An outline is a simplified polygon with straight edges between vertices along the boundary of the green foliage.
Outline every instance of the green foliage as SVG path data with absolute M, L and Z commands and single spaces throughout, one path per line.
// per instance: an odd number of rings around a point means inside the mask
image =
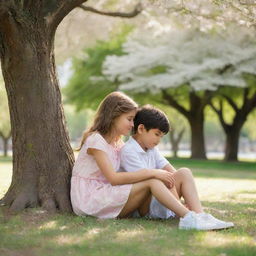
M 83 50 L 87 58 L 73 58 L 73 68 L 74 72 L 67 87 L 63 91 L 66 97 L 67 102 L 75 104 L 78 110 L 86 108 L 91 108 L 95 109 L 99 104 L 104 97 L 109 93 L 117 89 L 119 83 L 115 82 L 111 82 L 105 79 L 102 73 L 102 65 L 104 60 L 106 56 L 111 55 L 122 55 L 123 53 L 122 46 L 128 34 L 131 32 L 132 28 L 131 26 L 124 26 L 121 33 L 112 36 L 109 41 L 98 41 L 94 47 Z M 93 80 L 94 77 L 101 77 L 101 79 Z
M 79 141 L 77 140 L 81 137 L 82 133 L 87 127 L 91 121 L 93 113 L 94 112 L 88 109 L 79 111 L 80 112 L 75 111 L 74 107 L 70 105 L 64 105 L 65 115 L 68 129 L 71 140 L 72 141 Z
M 145 76 L 149 75 L 147 76 L 153 75 L 165 73 L 167 72 L 167 66 L 161 65 L 153 67 L 146 72 L 145 75 Z

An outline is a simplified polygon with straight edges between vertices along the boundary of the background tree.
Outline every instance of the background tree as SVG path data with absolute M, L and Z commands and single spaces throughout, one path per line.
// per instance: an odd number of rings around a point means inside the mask
M 112 82 L 106 79 L 104 79 L 102 71 L 102 65 L 105 59 L 109 55 L 115 55 L 120 56 L 125 54 L 122 49 L 122 45 L 134 28 L 126 25 L 121 27 L 119 34 L 113 34 L 108 41 L 98 41 L 93 48 L 91 47 L 84 50 L 84 57 L 77 58 L 73 58 L 72 65 L 73 73 L 67 85 L 63 90 L 65 96 L 66 102 L 76 105 L 77 110 L 90 108 L 95 109 L 106 95 L 108 93 L 118 88 L 119 83 Z M 160 100 L 146 93 L 138 94 L 130 92 L 128 93 L 141 105 L 150 103 L 156 105 L 165 111 L 168 115 L 170 117 L 171 123 L 170 141 L 172 146 L 172 152 L 176 158 L 180 142 L 185 131 L 185 124 L 184 119 L 176 112 L 162 104 Z M 173 119 L 178 120 L 178 125 L 172 122 Z
M 108 80 L 103 78 L 102 69 L 102 65 L 106 57 L 106 56 L 114 54 L 118 56 L 124 54 L 122 50 L 122 45 L 125 41 L 127 36 L 132 30 L 132 26 L 125 25 L 120 27 L 117 32 L 111 34 L 109 40 L 105 41 L 97 41 L 93 47 L 87 48 L 83 50 L 83 55 L 79 57 L 74 57 L 72 60 L 72 68 L 73 72 L 71 77 L 68 82 L 67 86 L 63 88 L 63 92 L 67 103 L 71 103 L 75 105 L 77 110 L 88 108 L 96 109 L 101 101 L 106 95 L 114 90 L 116 90 L 119 84 Z
M 131 38 L 125 43 L 123 47 L 126 54 L 122 56 L 108 56 L 103 64 L 104 74 L 110 81 L 118 80 L 121 84 L 120 89 L 130 91 L 158 93 L 160 91 L 162 94 L 162 100 L 177 110 L 186 117 L 190 125 L 191 131 L 191 149 L 193 158 L 206 158 L 205 153 L 203 129 L 204 119 L 204 110 L 207 104 L 209 104 L 213 95 L 218 95 L 218 89 L 227 85 L 230 91 L 234 87 L 246 87 L 247 85 L 243 75 L 245 72 L 250 73 L 256 73 L 255 65 L 256 51 L 254 42 L 254 38 L 251 34 L 249 29 L 241 28 L 239 36 L 233 34 L 234 28 L 230 27 L 228 31 L 220 33 L 204 33 L 194 29 L 166 33 L 161 36 L 149 41 L 147 33 L 139 38 Z
M 167 115 L 169 119 L 170 125 L 169 137 L 171 145 L 172 155 L 174 158 L 178 157 L 178 152 L 180 144 L 183 138 L 186 131 L 187 129 L 188 131 L 188 125 L 185 119 L 185 118 L 172 108 L 169 107 L 165 105 L 166 106 L 162 106 L 162 108 Z
M 254 127 L 256 118 L 256 109 L 254 109 L 254 110 L 250 115 L 249 117 L 248 115 L 248 123 L 247 121 L 245 125 L 244 129 L 245 127 L 245 132 L 248 136 L 249 140 L 252 141 L 256 140 L 256 131 Z
M 67 15 L 58 27 L 55 39 L 55 50 L 57 63 L 62 63 L 68 58 L 75 56 L 79 56 L 84 48 L 92 47 L 96 40 L 105 40 L 109 39 L 109 32 L 118 29 L 119 25 L 124 23 L 132 24 L 136 27 L 157 27 L 158 32 L 175 27 L 184 27 L 188 28 L 195 25 L 203 31 L 225 27 L 231 22 L 235 22 L 239 27 L 241 25 L 254 27 L 255 23 L 255 9 L 253 5 L 250 5 L 250 1 L 238 1 L 216 1 L 202 0 L 198 1 L 192 0 L 175 0 L 171 1 L 161 0 L 143 0 L 143 12 L 135 18 L 127 20 L 127 19 L 106 17 L 92 12 L 85 12 L 80 8 L 75 9 Z M 119 10 L 125 11 L 129 6 L 131 7 L 140 0 L 130 1 L 124 1 L 100 0 L 98 1 L 88 1 L 88 4 L 92 3 L 94 7 L 98 9 Z
M 7 92 L 10 111 L 13 145 L 13 173 L 11 186 L 2 200 L 1 204 L 8 205 L 12 211 L 18 211 L 28 207 L 40 205 L 50 211 L 54 211 L 58 208 L 62 211 L 72 211 L 69 197 L 71 172 L 74 160 L 73 152 L 70 146 L 69 139 L 65 125 L 60 92 L 55 69 L 54 38 L 57 27 L 67 14 L 87 0 L 83 0 L 31 1 L 8 1 L 0 1 L 0 54 L 2 70 Z M 100 14 L 118 16 L 133 17 L 141 11 L 137 9 L 128 14 L 97 11 L 89 6 L 85 6 L 86 11 L 96 12 Z
M 231 92 L 229 88 L 222 88 L 221 92 L 218 98 L 218 108 L 215 103 L 211 103 L 211 106 L 218 116 L 221 125 L 226 135 L 225 152 L 225 161 L 238 161 L 238 154 L 239 136 L 242 128 L 246 121 L 248 116 L 252 111 L 256 109 L 256 81 L 255 77 L 251 77 L 247 78 L 249 86 L 245 88 L 234 88 Z M 229 107 L 232 109 L 233 113 L 232 117 L 228 117 L 232 120 L 228 120 L 225 114 L 227 110 L 227 105 L 226 108 L 224 102 L 225 100 Z
M 0 136 L 3 142 L 3 152 L 4 156 L 7 156 L 8 152 L 8 143 L 11 137 L 11 131 L 9 113 L 8 104 L 6 92 L 4 87 L 4 83 L 1 75 L 0 78 Z

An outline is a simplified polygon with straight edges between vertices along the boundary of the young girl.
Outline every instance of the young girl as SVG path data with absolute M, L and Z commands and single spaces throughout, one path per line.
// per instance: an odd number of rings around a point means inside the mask
M 74 212 L 78 215 L 89 215 L 101 218 L 117 218 L 128 217 L 134 210 L 138 209 L 140 213 L 147 213 L 149 202 L 152 194 L 156 197 L 158 201 L 181 217 L 179 227 L 187 229 L 210 230 L 219 229 L 217 222 L 208 218 L 203 218 L 198 214 L 187 209 L 170 191 L 165 184 L 173 184 L 173 177 L 172 173 L 165 170 L 158 169 L 154 169 L 149 172 L 146 168 L 135 172 L 117 172 L 120 165 L 120 150 L 123 145 L 121 138 L 122 135 L 128 135 L 133 127 L 133 120 L 135 116 L 137 108 L 137 104 L 127 96 L 120 92 L 114 92 L 105 97 L 100 105 L 92 126 L 84 134 L 80 148 L 80 152 L 73 168 L 71 183 L 71 201 Z

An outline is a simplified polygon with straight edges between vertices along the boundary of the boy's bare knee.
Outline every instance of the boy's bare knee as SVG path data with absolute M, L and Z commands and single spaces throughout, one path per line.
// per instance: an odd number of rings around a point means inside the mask
M 184 175 L 188 176 L 186 175 L 192 175 L 192 172 L 189 168 L 183 167 L 179 169 L 178 168 L 178 172 L 183 175 Z
M 156 179 L 152 178 L 154 179 L 149 179 L 148 182 L 150 186 L 155 185 L 162 184 L 164 183 L 160 180 Z

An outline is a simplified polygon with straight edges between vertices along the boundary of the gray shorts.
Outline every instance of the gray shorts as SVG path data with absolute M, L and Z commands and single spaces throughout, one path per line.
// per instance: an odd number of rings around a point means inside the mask
M 145 217 L 147 217 L 151 219 L 166 219 L 175 218 L 175 213 L 164 206 L 154 197 L 152 195 L 149 212 Z M 141 217 L 138 211 L 139 210 L 137 210 L 132 213 L 132 217 Z

